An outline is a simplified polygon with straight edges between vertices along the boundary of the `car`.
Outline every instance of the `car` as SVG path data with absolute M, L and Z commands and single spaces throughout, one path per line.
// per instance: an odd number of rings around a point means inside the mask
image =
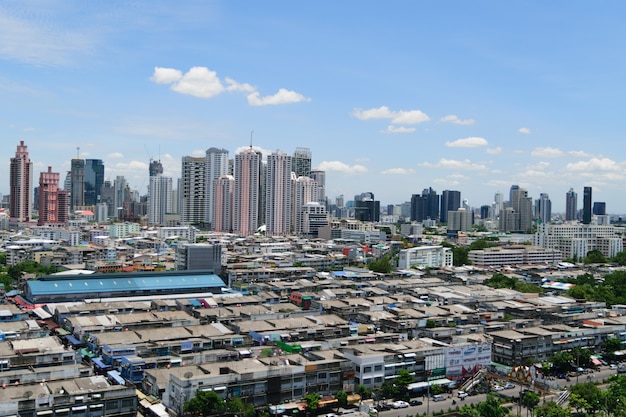
M 511 383 L 506 383 L 503 387 L 503 389 L 511 389 L 515 388 L 515 385 Z
M 392 403 L 392 406 L 394 409 L 405 408 L 409 407 L 409 403 L 405 401 L 399 400 Z
M 504 387 L 500 385 L 495 385 L 493 388 L 494 391 L 499 391 L 504 390 Z
M 444 401 L 445 399 L 446 398 L 442 395 L 437 394 L 432 397 L 433 401 L 437 402 L 440 401 Z
M 370 408 L 369 410 L 369 414 L 373 416 L 379 415 L 377 414 L 379 413 L 378 410 L 376 408 Z
M 609 367 L 610 369 L 614 369 L 613 370 L 618 368 L 619 367 L 615 364 L 610 364 Z
M 462 399 L 467 397 L 470 395 L 466 392 L 464 391 L 460 391 L 457 393 L 457 397 Z
M 412 406 L 418 406 L 423 404 L 423 402 L 419 400 L 415 399 L 411 400 L 410 399 L 409 404 Z

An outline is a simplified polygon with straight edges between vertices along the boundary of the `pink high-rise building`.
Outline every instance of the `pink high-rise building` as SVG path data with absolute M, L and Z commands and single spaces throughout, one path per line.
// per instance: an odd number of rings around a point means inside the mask
M 30 221 L 32 216 L 33 176 L 33 170 L 32 163 L 29 157 L 28 150 L 22 139 L 17 147 L 15 156 L 10 161 L 10 192 L 9 203 L 10 223 L 17 224 Z
M 40 173 L 39 182 L 39 210 L 38 225 L 61 224 L 66 224 L 68 220 L 68 191 L 63 190 L 59 190 L 60 174 L 56 172 L 52 172 L 52 168 L 48 166 L 48 171 Z
M 234 176 L 235 180 L 233 230 L 241 235 L 250 235 L 255 233 L 259 226 L 259 217 L 261 174 L 261 153 L 254 150 L 251 147 L 240 153 L 235 156 Z
M 214 197 L 215 203 L 212 223 L 214 232 L 230 232 L 233 228 L 233 197 L 235 185 L 235 180 L 233 176 L 229 175 L 221 175 L 216 181 Z
M 266 233 L 269 235 L 285 235 L 291 233 L 292 187 L 291 177 L 292 173 L 292 156 L 280 151 L 277 151 L 268 156 L 267 161 L 265 189 L 265 199 Z

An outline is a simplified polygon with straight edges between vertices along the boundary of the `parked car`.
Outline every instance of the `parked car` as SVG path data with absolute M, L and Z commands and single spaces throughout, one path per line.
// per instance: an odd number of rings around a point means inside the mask
M 409 403 L 405 401 L 399 400 L 392 403 L 392 406 L 394 409 L 405 408 L 409 407 Z
M 463 391 L 459 391 L 457 394 L 457 397 L 462 399 L 468 397 L 469 395 L 468 393 Z
M 378 411 L 378 410 L 374 408 L 370 408 L 369 410 L 369 414 L 373 416 L 377 416 L 379 412 Z
M 411 400 L 410 399 L 409 403 L 411 406 L 415 406 L 422 405 L 423 403 L 422 401 L 415 399 Z
M 504 390 L 504 387 L 500 385 L 495 385 L 493 388 L 494 391 L 499 391 Z
M 444 401 L 445 399 L 446 398 L 442 395 L 438 394 L 432 397 L 433 401 L 437 402 L 440 401 Z
M 506 383 L 503 388 L 504 389 L 511 389 L 515 388 L 515 385 L 511 383 Z

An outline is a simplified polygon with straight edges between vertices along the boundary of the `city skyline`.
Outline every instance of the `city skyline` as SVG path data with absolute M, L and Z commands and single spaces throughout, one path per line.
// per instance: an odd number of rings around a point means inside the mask
M 585 186 L 593 187 L 593 200 L 605 202 L 607 214 L 626 214 L 626 196 L 619 191 L 626 177 L 626 151 L 620 145 L 621 101 L 626 85 L 622 75 L 625 63 L 618 52 L 625 33 L 620 24 L 626 8 L 621 2 L 606 2 L 603 9 L 591 9 L 586 3 L 532 1 L 521 6 L 490 1 L 471 3 L 399 3 L 392 7 L 374 2 L 347 2 L 333 5 L 332 12 L 318 5 L 281 2 L 270 8 L 255 4 L 189 2 L 177 9 L 165 2 L 135 2 L 132 7 L 120 7 L 115 3 L 98 4 L 40 3 L 27 1 L 0 5 L 0 58 L 2 62 L 0 134 L 7 144 L 0 157 L 9 162 L 20 139 L 27 144 L 35 178 L 49 166 L 63 178 L 73 159 L 103 160 L 107 181 L 123 175 L 131 187 L 147 194 L 150 159 L 162 161 L 165 176 L 179 179 L 183 156 L 203 157 L 209 148 L 228 149 L 230 158 L 250 144 L 263 148 L 263 158 L 278 150 L 291 155 L 298 147 L 312 150 L 311 168 L 325 171 L 326 194 L 331 200 L 342 194 L 346 201 L 363 192 L 371 192 L 384 204 L 401 204 L 424 189 L 459 190 L 474 208 L 493 202 L 495 192 L 507 193 L 512 184 L 519 184 L 534 200 L 544 193 L 550 196 L 553 212 L 564 213 L 566 192 L 576 191 L 580 210 Z M 0 173 L 0 193 L 9 193 L 9 169 Z

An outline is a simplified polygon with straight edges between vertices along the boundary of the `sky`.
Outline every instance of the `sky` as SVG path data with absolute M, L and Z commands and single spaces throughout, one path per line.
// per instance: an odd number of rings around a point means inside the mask
M 108 180 L 123 175 L 132 187 L 147 194 L 149 159 L 160 159 L 167 175 L 178 179 L 183 155 L 202 156 L 212 147 L 228 149 L 230 156 L 251 144 L 267 153 L 278 150 L 291 154 L 300 146 L 312 150 L 312 167 L 327 171 L 326 195 L 332 199 L 343 194 L 346 201 L 363 192 L 372 192 L 382 205 L 403 203 L 429 186 L 438 192 L 457 189 L 472 207 L 492 203 L 498 190 L 507 198 L 511 184 L 523 186 L 534 200 L 548 192 L 554 212 L 565 212 L 565 193 L 573 187 L 581 208 L 584 185 L 593 187 L 593 201 L 604 201 L 610 214 L 626 214 L 626 146 L 624 140 L 626 85 L 626 2 L 620 1 L 408 1 L 227 1 L 187 0 L 180 2 L 153 0 L 91 2 L 11 0 L 0 2 L 0 159 L 6 166 L 0 173 L 0 193 L 9 193 L 9 162 L 21 140 L 25 141 L 34 165 L 34 183 L 49 165 L 64 178 L 73 157 L 103 159 Z

